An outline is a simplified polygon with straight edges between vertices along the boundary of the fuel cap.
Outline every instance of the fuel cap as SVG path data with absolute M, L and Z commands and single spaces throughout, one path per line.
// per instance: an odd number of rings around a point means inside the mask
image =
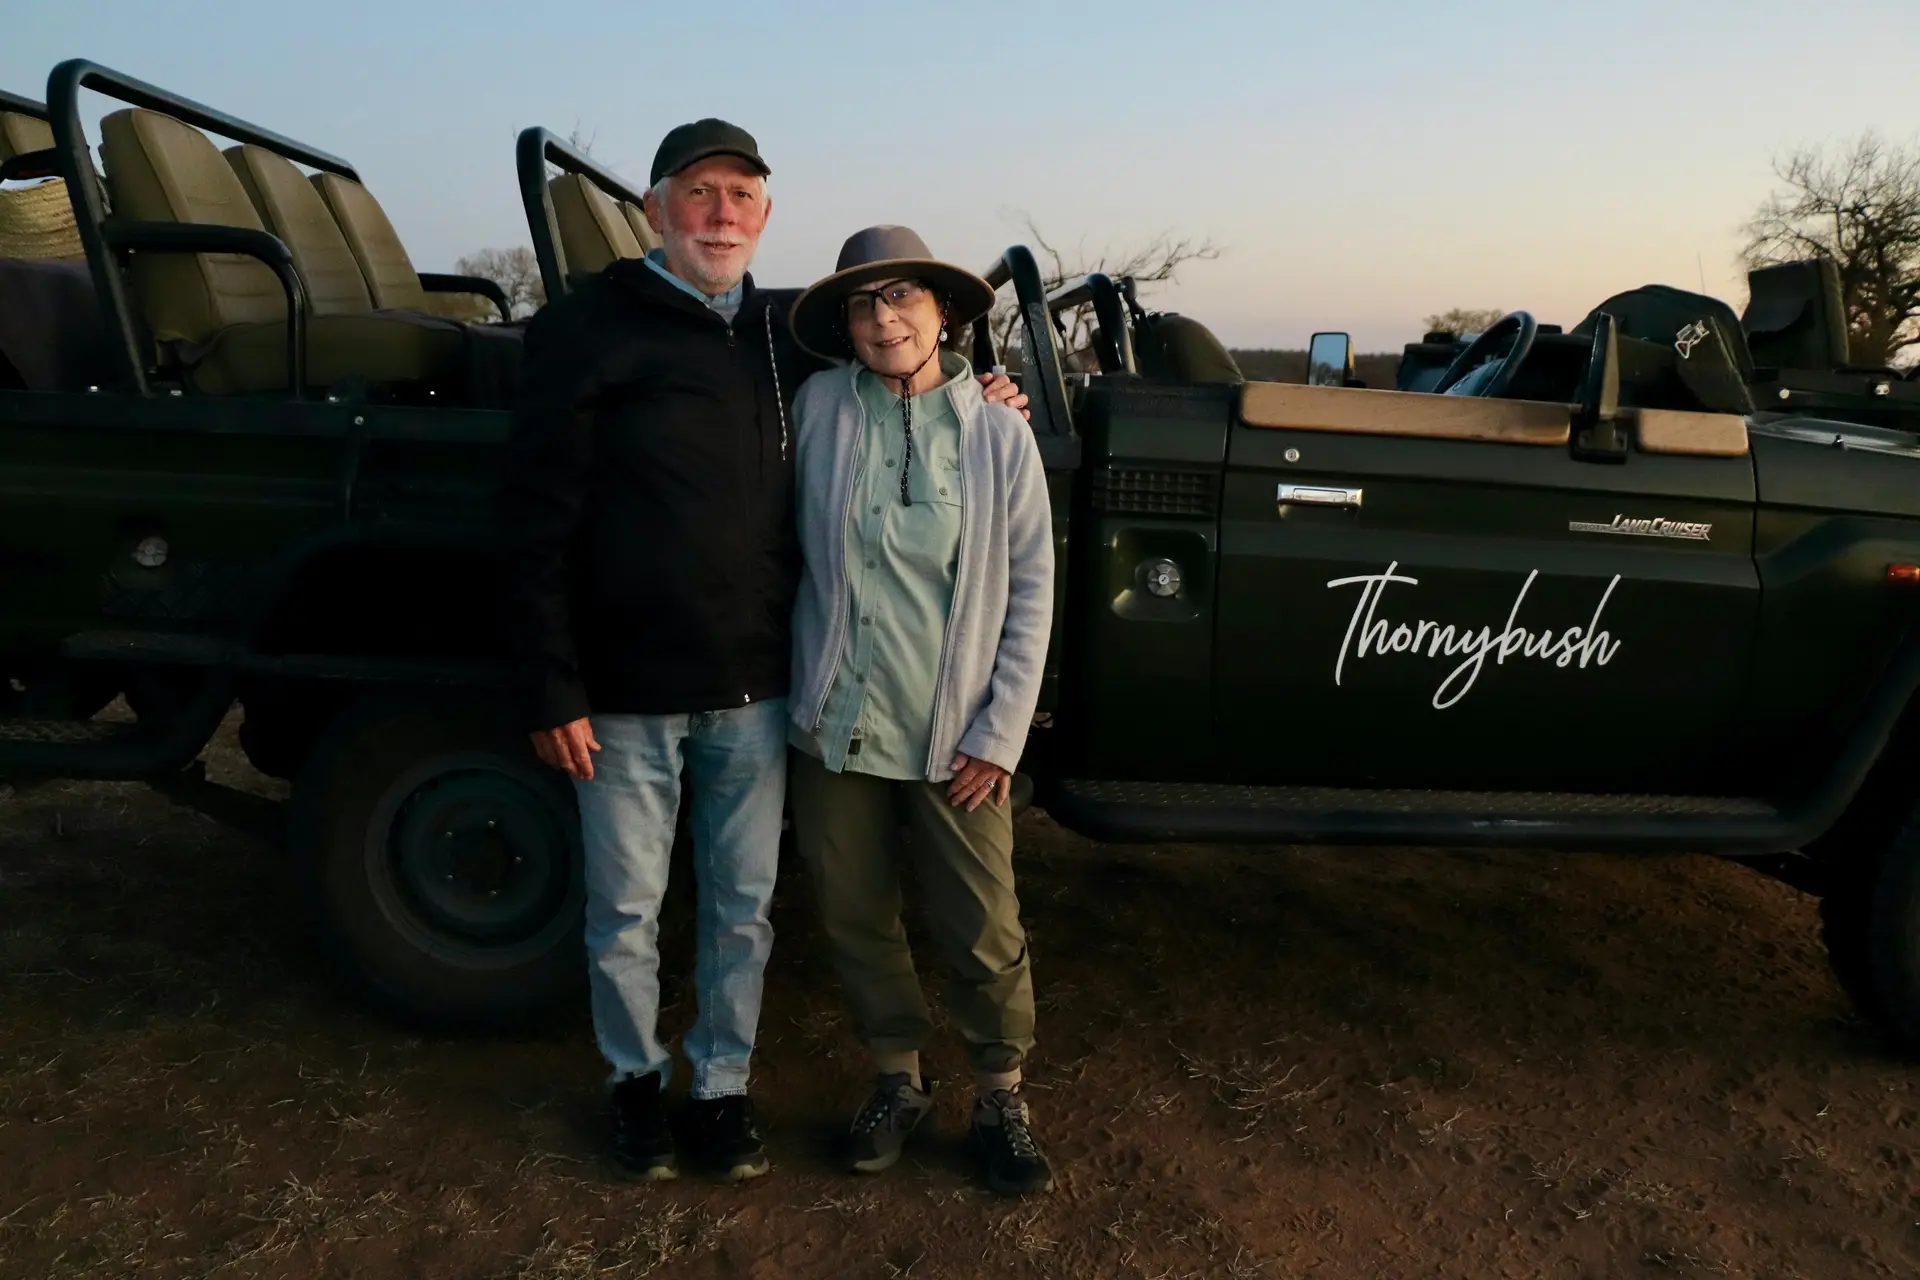
M 1146 590 L 1158 597 L 1172 597 L 1178 594 L 1182 585 L 1182 572 L 1175 562 L 1164 558 L 1147 564 L 1145 572 Z

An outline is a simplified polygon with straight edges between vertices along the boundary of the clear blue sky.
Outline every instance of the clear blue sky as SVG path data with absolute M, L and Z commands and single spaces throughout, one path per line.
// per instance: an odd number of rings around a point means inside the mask
M 338 1 L 320 6 L 147 0 L 11 0 L 0 44 L 0 86 L 38 98 L 56 61 L 85 56 L 348 157 L 386 206 L 422 270 L 448 270 L 463 251 L 528 242 L 511 166 L 514 135 L 529 123 L 593 134 L 596 155 L 641 184 L 661 133 L 682 120 L 721 114 L 754 132 L 773 168 L 774 214 L 754 270 L 763 283 L 801 284 L 829 270 L 844 236 L 876 221 L 914 225 L 937 252 L 977 268 L 1022 234 L 1021 210 L 1060 244 L 1120 250 L 1167 229 L 1221 244 L 1220 260 L 1193 264 L 1151 298 L 1207 322 L 1232 344 L 1301 346 L 1314 328 L 1349 329 L 1364 350 L 1417 338 L 1421 316 L 1455 305 L 1523 308 L 1569 327 L 1610 292 L 1652 281 L 1699 287 L 1742 305 L 1738 227 L 1773 184 L 1771 161 L 1795 146 L 1847 139 L 1869 127 L 1898 142 L 1920 138 L 1920 0 L 1451 0 L 1447 3 L 972 0 L 960 4 Z

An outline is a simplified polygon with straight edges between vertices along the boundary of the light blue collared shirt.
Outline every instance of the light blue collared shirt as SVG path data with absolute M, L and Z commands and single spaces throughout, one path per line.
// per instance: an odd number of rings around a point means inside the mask
M 940 387 L 913 397 L 913 446 L 907 480 L 911 505 L 900 504 L 900 466 L 907 462 L 900 399 L 865 367 L 855 371 L 855 384 L 866 422 L 842 537 L 852 590 L 849 627 L 838 674 L 830 690 L 817 736 L 827 768 L 899 780 L 924 779 L 931 768 L 949 763 L 930 759 L 943 646 L 952 606 L 964 500 L 959 462 L 961 425 L 951 399 L 952 383 L 973 376 L 963 357 L 944 356 L 940 367 L 951 375 Z
M 743 299 L 744 282 L 735 285 L 732 289 L 716 295 L 708 295 L 692 284 L 674 274 L 667 268 L 664 251 L 658 248 L 648 251 L 644 260 L 660 275 L 719 314 L 730 324 L 736 315 Z

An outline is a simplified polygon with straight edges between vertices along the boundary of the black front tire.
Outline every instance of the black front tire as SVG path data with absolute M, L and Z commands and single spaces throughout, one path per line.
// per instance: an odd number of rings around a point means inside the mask
M 450 1031 L 523 1031 L 543 1024 L 574 1001 L 587 976 L 581 934 L 584 889 L 577 811 L 569 782 L 535 758 L 525 735 L 513 731 L 496 707 L 474 702 L 368 700 L 341 714 L 323 733 L 294 781 L 289 820 L 289 841 L 323 945 L 343 976 L 387 1013 L 417 1026 Z
M 1835 860 L 1821 905 L 1823 936 L 1835 976 L 1862 1014 L 1883 1029 L 1903 1052 L 1920 1056 L 1920 806 L 1873 844 L 1827 852 Z

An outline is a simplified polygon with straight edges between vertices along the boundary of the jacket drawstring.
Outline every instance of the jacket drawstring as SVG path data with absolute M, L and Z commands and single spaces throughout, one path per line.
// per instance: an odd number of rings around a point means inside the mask
M 784 463 L 788 457 L 788 430 L 784 410 L 784 399 L 777 366 L 772 319 L 773 306 L 770 301 L 764 313 L 770 364 L 781 430 L 781 457 Z
M 900 384 L 900 403 L 905 441 L 900 478 L 900 495 L 902 506 L 912 506 L 909 488 L 909 471 L 912 460 L 913 447 L 912 426 L 912 398 L 908 390 L 911 382 L 940 351 L 937 342 L 915 369 L 903 377 L 896 378 Z M 883 375 L 888 378 L 897 375 Z

